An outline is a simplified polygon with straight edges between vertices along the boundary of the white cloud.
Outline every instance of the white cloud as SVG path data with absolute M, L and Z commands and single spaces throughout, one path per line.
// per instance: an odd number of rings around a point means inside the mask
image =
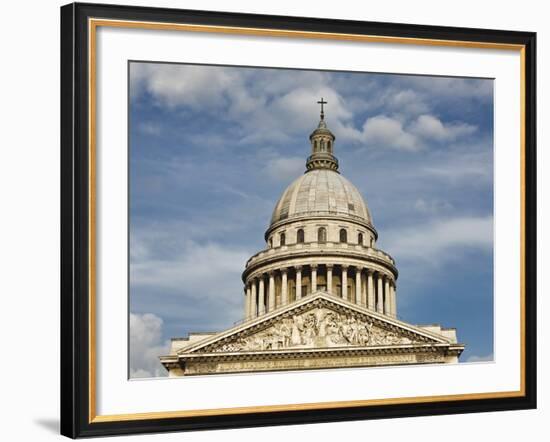
M 369 85 L 368 99 L 345 98 L 334 89 L 330 74 L 321 72 L 289 71 L 282 76 L 279 71 L 229 68 L 216 66 L 134 63 L 131 67 L 132 95 L 136 95 L 143 91 L 150 93 L 156 100 L 157 104 L 170 107 L 183 106 L 199 111 L 215 112 L 216 117 L 233 123 L 233 129 L 238 129 L 241 143 L 285 142 L 294 135 L 308 133 L 318 118 L 319 109 L 316 100 L 323 96 L 328 102 L 327 122 L 341 141 L 365 142 L 395 149 L 414 151 L 420 149 L 430 142 L 449 142 L 471 134 L 477 130 L 475 126 L 460 122 L 444 123 L 430 113 L 429 97 L 435 94 L 426 86 L 434 84 L 442 94 L 471 96 L 472 92 L 490 93 L 492 86 L 455 79 L 420 79 L 416 81 L 407 79 L 393 85 L 382 88 L 376 86 L 376 81 Z M 362 128 L 353 127 L 353 114 L 367 109 L 378 110 L 378 114 L 366 120 Z
M 423 96 L 417 92 L 410 89 L 401 89 L 389 88 L 384 95 L 385 105 L 394 112 L 411 116 L 413 116 L 425 113 L 429 111 L 429 106 L 424 100 Z
M 461 137 L 471 135 L 477 130 L 476 126 L 460 122 L 454 122 L 445 124 L 439 119 L 432 115 L 424 114 L 407 123 L 398 118 L 381 114 L 367 119 L 364 124 L 362 138 L 366 143 L 377 146 L 410 151 L 420 150 L 428 144 L 435 142 L 453 142 Z
M 273 179 L 287 183 L 299 176 L 305 171 L 305 161 L 303 157 L 281 157 L 268 160 L 264 171 Z
M 482 362 L 493 361 L 494 359 L 493 353 L 489 353 L 491 354 L 484 355 L 478 356 L 480 355 L 472 355 L 465 361 L 468 362 Z
M 419 147 L 416 137 L 412 134 L 406 132 L 401 121 L 384 115 L 377 115 L 366 120 L 363 127 L 363 137 L 365 142 L 391 148 L 406 150 L 417 150 Z
M 466 217 L 437 220 L 426 224 L 413 226 L 395 231 L 387 231 L 384 235 L 384 249 L 399 260 L 410 260 L 419 263 L 427 263 L 435 266 L 462 255 L 463 249 L 477 250 L 485 252 L 491 251 L 493 246 L 493 216 L 483 217 Z
M 136 89 L 141 88 L 153 95 L 159 103 L 172 107 L 184 104 L 192 108 L 208 109 L 212 110 L 226 107 L 230 101 L 235 108 L 250 109 L 254 104 L 254 100 L 247 94 L 247 90 L 244 86 L 244 77 L 247 71 L 220 67 L 191 65 L 140 63 L 131 63 L 131 81 L 135 82 Z
M 169 342 L 161 343 L 163 319 L 151 313 L 140 314 L 130 313 L 130 378 L 143 377 L 153 377 L 166 376 L 167 372 L 162 366 L 159 361 L 159 356 L 168 354 L 169 349 Z
M 419 116 L 416 121 L 413 122 L 410 128 L 411 132 L 427 140 L 434 139 L 438 141 L 453 141 L 462 136 L 473 134 L 477 129 L 476 126 L 459 122 L 445 125 L 437 118 L 431 115 L 424 114 Z

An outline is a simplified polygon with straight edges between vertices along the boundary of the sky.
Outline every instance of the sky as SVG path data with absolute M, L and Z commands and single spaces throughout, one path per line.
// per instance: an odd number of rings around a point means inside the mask
M 286 187 L 305 170 L 305 161 L 310 152 L 309 135 L 319 122 L 319 98 L 325 98 L 325 120 L 336 137 L 334 152 L 340 163 L 340 172 L 355 184 L 367 202 L 379 235 L 377 246 L 394 257 L 399 273 L 397 284 L 398 317 L 413 324 L 439 324 L 457 329 L 458 341 L 467 345 L 460 362 L 493 360 L 493 80 L 383 74 L 130 62 L 129 105 L 130 225 L 130 377 L 166 376 L 157 356 L 167 354 L 170 337 L 184 337 L 190 332 L 225 330 L 244 317 L 244 299 L 241 275 L 248 257 L 265 248 L 264 234 L 277 201 Z

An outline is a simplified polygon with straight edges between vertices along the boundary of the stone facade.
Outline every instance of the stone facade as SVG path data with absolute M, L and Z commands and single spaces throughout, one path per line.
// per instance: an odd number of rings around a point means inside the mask
M 322 110 L 320 124 L 310 137 L 311 153 L 306 162 L 306 173 L 294 181 L 283 193 L 274 210 L 270 225 L 265 234 L 266 248 L 249 258 L 242 276 L 244 284 L 244 320 L 234 328 L 219 333 L 193 334 L 184 339 L 173 339 L 170 354 L 159 358 L 171 376 L 240 372 L 318 368 L 457 362 L 464 345 L 458 344 L 454 329 L 443 329 L 438 326 L 413 326 L 397 319 L 397 298 L 396 283 L 398 272 L 393 257 L 376 247 L 377 234 L 369 209 L 357 189 L 338 172 L 339 164 L 333 153 L 335 137 L 327 127 Z

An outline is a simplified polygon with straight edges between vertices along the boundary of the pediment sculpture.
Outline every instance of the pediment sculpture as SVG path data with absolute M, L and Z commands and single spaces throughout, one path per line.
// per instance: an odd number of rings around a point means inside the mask
M 414 343 L 411 337 L 392 330 L 382 328 L 368 318 L 361 318 L 357 315 L 341 313 L 321 307 L 287 317 L 281 318 L 264 330 L 245 336 L 241 336 L 217 346 L 213 346 L 209 351 L 218 352 L 262 351 L 273 350 L 348 347 L 356 346 L 399 345 Z

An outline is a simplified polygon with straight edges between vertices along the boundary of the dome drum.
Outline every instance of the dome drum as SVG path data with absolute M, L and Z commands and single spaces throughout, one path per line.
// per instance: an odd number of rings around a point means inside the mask
M 303 217 L 284 222 L 280 222 L 272 226 L 266 233 L 266 239 L 268 249 L 283 245 L 287 245 L 305 243 L 321 243 L 332 242 L 336 243 L 340 242 L 340 233 L 344 228 L 347 238 L 346 243 L 350 245 L 356 244 L 371 247 L 375 246 L 377 238 L 377 233 L 373 226 L 363 222 L 350 221 L 349 217 L 331 216 L 317 216 Z M 281 237 L 284 233 L 285 244 L 281 244 Z M 300 230 L 303 236 L 302 241 L 298 238 Z M 325 230 L 323 236 L 321 230 Z

